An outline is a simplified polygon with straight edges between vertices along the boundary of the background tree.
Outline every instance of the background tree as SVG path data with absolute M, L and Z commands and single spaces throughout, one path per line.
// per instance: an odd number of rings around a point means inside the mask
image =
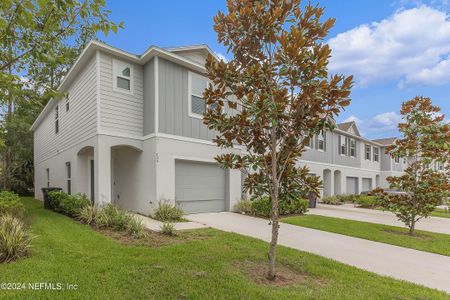
M 309 170 L 305 167 L 301 168 L 297 167 L 297 162 L 312 136 L 324 130 L 332 130 L 335 125 L 334 118 L 350 101 L 349 96 L 353 77 L 331 76 L 326 72 L 331 50 L 323 41 L 335 20 L 320 21 L 324 9 L 317 6 L 306 5 L 303 9 L 299 0 L 285 1 L 257 1 L 229 0 L 227 3 L 228 13 L 219 12 L 214 18 L 214 29 L 217 33 L 219 42 L 223 43 L 233 54 L 233 58 L 230 62 L 216 61 L 209 56 L 206 66 L 209 79 L 213 82 L 204 93 L 208 108 L 204 116 L 204 122 L 209 128 L 218 131 L 215 141 L 219 147 L 230 148 L 235 144 L 243 145 L 247 151 L 243 154 L 229 154 L 221 155 L 215 158 L 225 168 L 244 169 L 251 170 L 245 180 L 244 186 L 253 193 L 270 195 L 272 204 L 272 237 L 268 254 L 269 258 L 268 279 L 276 279 L 275 264 L 279 225 L 279 201 L 288 201 L 307 191 L 317 194 L 320 183 L 316 176 L 308 176 Z
M 13 189 L 17 186 L 29 185 L 33 176 L 32 171 L 33 162 L 32 155 L 32 133 L 28 130 L 37 115 L 51 98 L 62 97 L 56 91 L 62 79 L 88 41 L 96 36 L 97 32 L 101 31 L 106 34 L 111 30 L 115 32 L 122 27 L 122 23 L 117 24 L 109 20 L 110 11 L 106 9 L 105 0 L 64 1 L 50 0 L 6 0 L 0 2 L 0 98 L 2 105 L 1 127 L 0 136 L 2 140 L 1 155 L 2 188 L 7 189 Z
M 410 234 L 414 233 L 416 222 L 430 214 L 441 201 L 449 196 L 450 190 L 450 171 L 448 167 L 450 163 L 450 126 L 442 120 L 446 117 L 440 113 L 440 108 L 432 105 L 430 98 L 418 96 L 413 99 L 403 103 L 401 109 L 404 122 L 399 124 L 398 128 L 403 136 L 385 150 L 393 157 L 405 158 L 408 164 L 403 176 L 391 177 L 387 178 L 390 188 L 397 189 L 406 192 L 401 194 L 388 195 L 382 191 L 376 191 L 381 195 L 383 207 L 393 212 L 409 229 Z M 442 171 L 435 166 L 443 166 Z

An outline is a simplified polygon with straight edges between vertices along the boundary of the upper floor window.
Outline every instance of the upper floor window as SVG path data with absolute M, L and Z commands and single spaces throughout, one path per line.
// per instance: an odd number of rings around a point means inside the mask
M 206 112 L 206 103 L 203 97 L 203 93 L 207 86 L 208 81 L 206 77 L 199 75 L 195 73 L 189 72 L 189 116 L 193 117 L 202 118 L 204 113 Z
M 56 105 L 55 110 L 55 133 L 56 135 L 59 131 L 59 110 L 58 105 Z
M 69 102 L 69 94 L 67 94 L 65 106 L 66 108 L 66 112 L 69 111 L 70 107 Z
M 395 156 L 394 158 L 394 162 L 397 164 L 401 163 L 400 162 L 400 157 L 399 156 Z
M 313 147 L 313 140 L 315 139 L 311 138 L 310 138 L 307 146 L 305 147 L 312 149 Z
M 322 151 L 326 151 L 326 135 L 323 133 L 321 133 L 317 135 L 317 149 Z
M 371 160 L 371 146 L 366 144 L 365 147 L 365 159 L 367 160 Z
M 343 155 L 347 155 L 347 141 L 346 137 L 339 135 L 339 154 Z
M 379 148 L 377 147 L 373 147 L 373 161 L 374 161 L 378 162 L 379 160 Z
M 117 60 L 113 60 L 113 71 L 114 89 L 132 93 L 133 79 L 133 69 L 132 65 Z
M 356 157 L 356 140 L 354 139 L 350 139 L 350 156 L 352 157 Z

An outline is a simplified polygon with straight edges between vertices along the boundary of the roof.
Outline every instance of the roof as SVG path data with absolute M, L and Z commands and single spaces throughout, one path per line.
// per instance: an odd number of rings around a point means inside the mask
M 338 129 L 345 131 L 346 131 L 352 126 L 354 122 L 353 121 L 349 122 L 341 123 L 337 124 Z
M 158 56 L 184 66 L 200 73 L 205 73 L 206 71 L 204 66 L 187 58 L 177 54 L 178 52 L 199 50 L 212 55 L 217 59 L 218 59 L 217 55 L 206 45 L 198 45 L 169 48 L 164 49 L 157 46 L 151 45 L 142 55 L 136 55 L 98 41 L 92 40 L 86 46 L 81 53 L 64 78 L 56 91 L 65 92 L 77 75 L 83 68 L 88 59 L 99 50 L 140 65 L 143 65 L 155 56 Z M 30 130 L 34 131 L 46 115 L 52 108 L 56 100 L 51 99 L 44 108 L 31 126 Z
M 391 138 L 374 139 L 373 141 L 377 143 L 382 144 L 384 146 L 392 145 L 398 138 L 394 137 L 389 137 Z

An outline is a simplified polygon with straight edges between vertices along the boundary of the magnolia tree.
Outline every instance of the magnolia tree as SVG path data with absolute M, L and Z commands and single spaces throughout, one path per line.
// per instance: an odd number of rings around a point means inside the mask
M 210 56 L 205 64 L 211 83 L 204 94 L 208 106 L 203 122 L 218 133 L 214 141 L 222 148 L 231 148 L 237 143 L 245 148 L 242 154 L 224 154 L 215 158 L 225 168 L 250 170 L 244 182 L 244 188 L 257 195 L 270 195 L 272 206 L 271 220 L 272 236 L 268 255 L 269 259 L 268 279 L 276 279 L 275 262 L 279 225 L 279 201 L 291 201 L 303 193 L 310 192 L 317 194 L 320 182 L 316 176 L 308 176 L 309 171 L 306 167 L 298 168 L 297 163 L 310 139 L 321 131 L 333 129 L 335 125 L 334 119 L 350 101 L 349 96 L 353 78 L 339 75 L 330 75 L 327 70 L 331 49 L 323 41 L 334 23 L 334 19 L 320 20 L 324 12 L 323 8 L 309 5 L 302 8 L 299 0 L 285 1 L 255 1 L 231 0 L 227 2 L 228 13 L 219 12 L 214 18 L 214 29 L 217 33 L 219 42 L 223 43 L 234 56 L 229 62 L 215 60 Z
M 386 194 L 381 190 L 377 191 L 382 200 L 383 207 L 395 213 L 398 218 L 409 228 L 409 233 L 414 234 L 416 222 L 430 214 L 440 202 L 448 197 L 450 192 L 450 171 L 449 167 L 450 159 L 450 125 L 444 122 L 444 115 L 440 114 L 440 108 L 432 105 L 430 98 L 416 97 L 414 99 L 404 102 L 401 108 L 404 123 L 400 123 L 398 127 L 403 136 L 385 150 L 393 157 L 401 157 L 407 160 L 408 165 L 402 176 L 392 177 L 387 178 L 390 188 L 398 189 L 404 192 L 397 194 Z

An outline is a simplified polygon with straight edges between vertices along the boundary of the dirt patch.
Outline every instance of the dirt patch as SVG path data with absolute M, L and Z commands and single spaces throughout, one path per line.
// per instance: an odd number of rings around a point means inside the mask
M 243 274 L 248 277 L 258 285 L 268 285 L 273 286 L 284 287 L 297 284 L 304 285 L 309 283 L 313 283 L 317 285 L 323 285 L 326 283 L 322 279 L 303 273 L 293 270 L 285 266 L 277 265 L 276 271 L 277 275 L 275 280 L 269 280 L 267 277 L 267 269 L 268 267 L 266 262 L 246 261 L 235 262 L 232 266 Z
M 144 236 L 140 238 L 135 238 L 126 233 L 127 232 L 114 231 L 110 229 L 100 228 L 94 228 L 95 230 L 112 238 L 118 241 L 123 244 L 132 245 L 140 245 L 150 247 L 159 247 L 182 243 L 191 241 L 200 240 L 205 240 L 211 237 L 212 233 L 207 230 L 197 230 L 182 232 L 178 232 L 177 235 L 173 236 L 166 235 L 155 231 L 146 230 Z
M 383 231 L 389 233 L 398 235 L 407 236 L 412 238 L 416 238 L 424 240 L 432 240 L 433 238 L 434 237 L 425 234 L 419 233 L 417 233 L 417 232 L 412 235 L 407 232 L 400 231 L 388 229 L 384 229 Z

